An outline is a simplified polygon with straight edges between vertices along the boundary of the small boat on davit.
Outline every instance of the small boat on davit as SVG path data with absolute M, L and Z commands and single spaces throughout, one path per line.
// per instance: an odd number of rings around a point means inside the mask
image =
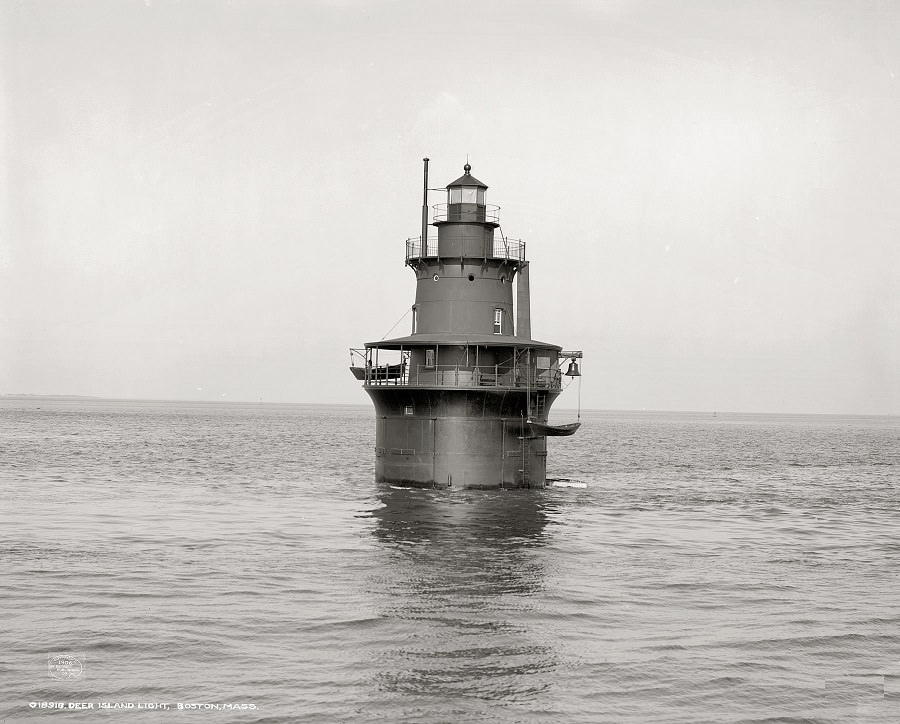
M 581 425 L 581 422 L 559 425 L 551 425 L 528 420 L 528 425 L 531 433 L 536 436 L 569 436 L 574 434 Z

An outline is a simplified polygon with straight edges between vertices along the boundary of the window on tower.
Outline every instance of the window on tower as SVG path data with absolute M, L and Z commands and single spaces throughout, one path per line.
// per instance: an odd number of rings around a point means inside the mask
M 500 308 L 495 308 L 494 311 L 493 334 L 502 334 L 502 316 L 503 310 Z

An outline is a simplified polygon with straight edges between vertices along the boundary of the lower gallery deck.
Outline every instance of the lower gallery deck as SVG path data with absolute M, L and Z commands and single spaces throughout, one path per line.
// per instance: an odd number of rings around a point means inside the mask
M 461 388 L 486 387 L 519 389 L 538 388 L 548 390 L 560 390 L 562 378 L 559 364 L 560 360 L 559 349 L 534 346 L 494 346 L 471 344 L 447 345 L 432 344 L 409 347 L 399 346 L 382 347 L 374 346 L 351 350 L 351 372 L 367 386 L 457 387 Z

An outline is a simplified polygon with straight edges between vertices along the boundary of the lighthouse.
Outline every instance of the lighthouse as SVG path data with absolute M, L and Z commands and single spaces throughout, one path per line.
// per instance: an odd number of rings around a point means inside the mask
M 500 230 L 499 207 L 485 203 L 487 185 L 475 178 L 467 162 L 462 176 L 446 186 L 446 201 L 428 208 L 428 158 L 425 162 L 421 236 L 406 240 L 406 264 L 416 276 L 416 291 L 409 335 L 365 344 L 364 348 L 351 349 L 351 370 L 373 401 L 376 414 L 375 464 L 376 480 L 406 486 L 480 488 L 533 488 L 546 486 L 547 436 L 572 435 L 581 423 L 549 425 L 550 407 L 563 390 L 563 379 L 579 377 L 580 351 L 565 351 L 559 346 L 531 338 L 529 269 L 524 242 L 505 237 Z M 428 235 L 429 226 L 436 228 L 436 235 Z

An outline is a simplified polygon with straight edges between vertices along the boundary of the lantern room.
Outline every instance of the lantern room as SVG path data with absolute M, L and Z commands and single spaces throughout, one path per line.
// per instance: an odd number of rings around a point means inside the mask
M 467 163 L 464 167 L 464 175 L 447 186 L 448 196 L 448 204 L 452 205 L 459 204 L 470 204 L 485 205 L 485 192 L 488 187 L 470 174 L 471 166 Z
M 485 201 L 485 193 L 487 186 L 470 174 L 471 166 L 467 163 L 464 167 L 465 174 L 447 186 L 447 204 L 436 207 L 435 222 L 460 222 L 491 223 L 496 227 L 496 209 L 492 208 L 489 213 Z

